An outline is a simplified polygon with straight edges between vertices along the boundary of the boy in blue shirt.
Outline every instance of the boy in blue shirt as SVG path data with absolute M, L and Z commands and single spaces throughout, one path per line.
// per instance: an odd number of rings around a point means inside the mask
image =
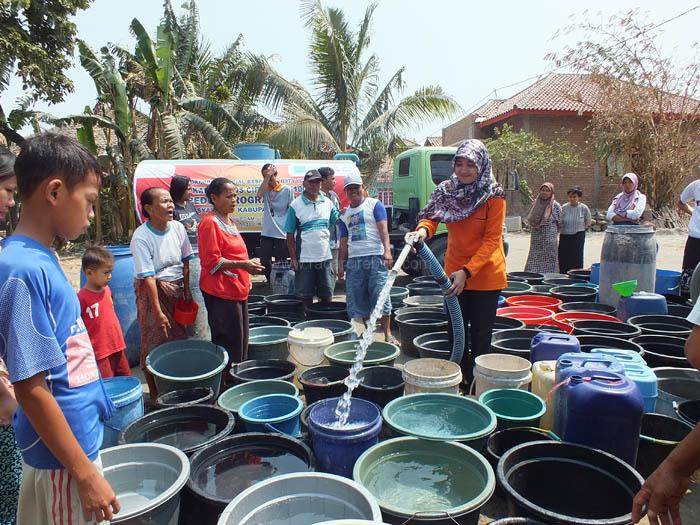
M 115 494 L 102 475 L 98 456 L 103 436 L 103 422 L 114 413 L 114 408 L 103 387 L 88 334 L 82 321 L 79 302 L 50 247 L 57 237 L 72 241 L 87 230 L 98 195 L 101 169 L 92 155 L 74 139 L 49 132 L 27 139 L 14 165 L 22 206 L 20 221 L 13 235 L 5 240 L 0 256 L 0 355 L 6 363 L 19 406 L 14 416 L 13 425 L 23 458 L 23 475 L 18 512 L 18 524 L 82 524 L 110 520 L 119 507 Z

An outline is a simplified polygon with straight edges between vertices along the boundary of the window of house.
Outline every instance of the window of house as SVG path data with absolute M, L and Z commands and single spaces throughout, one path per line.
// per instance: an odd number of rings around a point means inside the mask
M 435 154 L 430 157 L 431 176 L 435 185 L 437 185 L 451 176 L 453 172 L 453 168 L 452 163 L 453 155 L 449 154 Z
M 623 176 L 626 172 L 624 159 L 615 155 L 608 155 L 606 162 L 606 175 L 613 177 L 619 177 Z
M 410 163 L 411 159 L 409 158 L 404 158 L 399 161 L 399 165 L 398 174 L 401 177 L 409 176 L 410 168 Z

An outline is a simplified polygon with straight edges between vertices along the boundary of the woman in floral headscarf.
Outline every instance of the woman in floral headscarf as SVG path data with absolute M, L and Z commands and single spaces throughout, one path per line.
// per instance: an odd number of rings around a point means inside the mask
M 562 207 L 554 198 L 554 186 L 550 183 L 544 183 L 540 187 L 538 196 L 535 200 L 527 218 L 531 229 L 530 249 L 524 271 L 542 273 L 557 273 L 559 268 L 557 243 L 562 213 Z
M 607 212 L 607 220 L 615 224 L 628 224 L 635 225 L 640 223 L 646 206 L 646 196 L 638 190 L 638 186 L 639 182 L 636 174 L 630 172 L 624 175 L 622 179 L 622 191 L 615 196 Z
M 491 332 L 495 319 L 499 293 L 506 285 L 505 257 L 502 239 L 502 231 L 506 210 L 504 191 L 493 177 L 490 156 L 483 142 L 471 139 L 460 144 L 453 160 L 454 174 L 435 189 L 421 215 L 416 231 L 407 234 L 406 241 L 430 239 L 435 233 L 440 221 L 447 225 L 447 249 L 445 257 L 445 271 L 453 282 L 447 296 L 458 296 L 465 328 L 465 347 L 461 366 L 465 383 L 469 384 L 473 378 L 471 361 L 477 356 L 490 351 Z

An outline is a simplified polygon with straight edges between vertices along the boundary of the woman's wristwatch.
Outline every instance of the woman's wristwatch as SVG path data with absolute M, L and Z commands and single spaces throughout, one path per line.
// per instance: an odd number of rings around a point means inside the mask
M 471 273 L 470 272 L 466 267 L 462 267 L 461 269 L 465 274 L 467 279 L 469 279 L 471 277 Z

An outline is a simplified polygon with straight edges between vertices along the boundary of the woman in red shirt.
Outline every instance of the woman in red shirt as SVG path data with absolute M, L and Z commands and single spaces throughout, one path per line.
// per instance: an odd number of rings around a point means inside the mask
M 225 348 L 229 355 L 229 367 L 246 359 L 248 348 L 248 317 L 247 300 L 251 286 L 250 275 L 262 273 L 265 269 L 258 261 L 249 259 L 246 246 L 233 221 L 230 216 L 236 206 L 237 194 L 235 186 L 229 179 L 221 177 L 212 181 L 206 190 L 206 195 L 213 207 L 213 211 L 203 217 L 197 230 L 200 261 L 201 259 L 200 288 L 206 305 L 212 342 Z

